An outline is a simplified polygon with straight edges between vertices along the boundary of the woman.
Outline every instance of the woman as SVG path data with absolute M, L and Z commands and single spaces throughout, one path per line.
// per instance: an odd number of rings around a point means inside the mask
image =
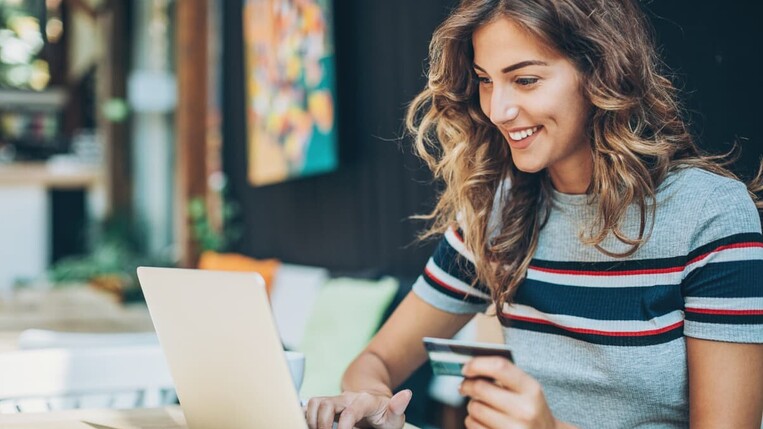
M 713 158 L 700 155 L 684 123 L 671 82 L 662 73 L 646 20 L 635 0 L 464 0 L 435 33 L 430 48 L 429 86 L 413 102 L 407 119 L 419 153 L 447 186 L 431 216 L 435 225 L 426 235 L 445 234 L 414 289 L 344 375 L 342 396 L 312 399 L 305 411 L 310 428 L 328 428 L 337 416 L 339 429 L 359 424 L 380 428 L 401 428 L 411 391 L 391 391 L 426 359 L 421 337 L 451 337 L 477 312 L 495 302 L 507 344 L 513 349 L 516 365 L 502 358 L 476 358 L 465 366 L 461 393 L 469 398 L 467 428 L 630 428 L 634 427 L 759 428 L 763 406 L 763 235 L 754 193 L 761 190 L 761 174 L 748 189 Z

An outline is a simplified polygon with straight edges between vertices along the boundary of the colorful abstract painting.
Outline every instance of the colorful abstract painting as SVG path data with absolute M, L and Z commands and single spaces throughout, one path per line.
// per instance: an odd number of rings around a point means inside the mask
M 254 185 L 263 185 L 330 171 L 336 168 L 338 162 L 335 111 L 335 71 L 331 8 L 331 0 L 244 0 L 244 27 L 247 103 L 248 165 L 249 180 Z

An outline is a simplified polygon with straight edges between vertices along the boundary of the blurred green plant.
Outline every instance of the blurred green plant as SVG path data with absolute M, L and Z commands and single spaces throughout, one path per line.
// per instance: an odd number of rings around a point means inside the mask
M 138 266 L 159 266 L 170 267 L 178 265 L 170 256 L 151 256 L 140 250 L 137 235 L 131 222 L 127 219 L 115 217 L 105 221 L 90 231 L 91 250 L 86 254 L 67 257 L 60 260 L 53 265 L 48 272 L 48 279 L 57 285 L 86 282 L 96 284 L 121 296 L 125 301 L 138 300 L 142 298 L 136 272 Z
M 235 203 L 224 198 L 222 200 L 222 228 L 216 228 L 213 224 L 209 216 L 205 200 L 203 197 L 194 197 L 189 201 L 188 212 L 191 223 L 191 231 L 193 239 L 198 243 L 201 251 L 210 251 L 221 252 L 230 250 L 230 246 L 241 237 L 242 231 L 240 227 L 234 222 L 234 218 L 240 213 L 239 206 Z
M 0 86 L 22 89 L 30 89 L 41 90 L 46 87 L 50 78 L 48 64 L 45 60 L 38 58 L 44 46 L 43 28 L 40 23 L 38 17 L 34 15 L 35 9 L 25 2 L 13 1 L 0 1 Z
M 130 111 L 128 103 L 124 98 L 109 98 L 103 105 L 101 111 L 105 119 L 114 123 L 120 123 L 125 121 L 129 115 Z

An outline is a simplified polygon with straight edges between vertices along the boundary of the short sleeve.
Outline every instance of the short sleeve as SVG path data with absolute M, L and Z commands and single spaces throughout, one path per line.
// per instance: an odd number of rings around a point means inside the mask
M 759 214 L 744 185 L 736 181 L 728 181 L 718 187 L 708 197 L 702 209 L 697 212 L 698 219 L 691 241 L 691 251 L 688 256 L 682 285 L 685 307 L 685 319 L 684 334 L 688 337 L 730 342 L 751 343 L 763 343 L 763 239 Z
M 480 284 L 474 285 L 474 280 L 476 275 L 473 256 L 466 248 L 464 244 L 461 231 L 453 228 L 447 230 L 437 247 L 433 255 L 428 261 L 423 273 L 417 280 L 413 286 L 413 292 L 425 301 L 437 308 L 447 312 L 464 314 L 484 312 L 491 301 L 490 293 L 486 287 Z

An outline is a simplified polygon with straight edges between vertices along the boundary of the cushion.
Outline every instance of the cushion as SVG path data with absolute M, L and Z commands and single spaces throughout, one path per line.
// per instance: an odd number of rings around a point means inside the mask
M 378 329 L 387 308 L 393 299 L 398 288 L 398 281 L 393 278 L 384 278 L 377 281 L 346 278 L 330 279 L 320 290 L 307 324 L 302 343 L 298 349 L 306 355 L 305 376 L 300 393 L 302 398 L 340 394 L 341 376 L 354 358 L 361 352 Z
M 273 259 L 266 259 L 262 260 L 249 257 L 245 255 L 234 253 L 219 253 L 212 251 L 206 251 L 201 254 L 199 261 L 198 268 L 206 270 L 225 271 L 256 272 L 263 276 L 265 281 L 267 290 L 269 295 L 272 288 L 274 277 L 280 265 L 280 261 Z

